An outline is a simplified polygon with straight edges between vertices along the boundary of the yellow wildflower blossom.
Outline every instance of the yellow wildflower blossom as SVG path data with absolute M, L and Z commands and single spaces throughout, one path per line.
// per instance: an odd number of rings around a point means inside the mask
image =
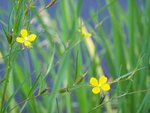
M 28 31 L 26 29 L 22 29 L 21 32 L 21 36 L 16 38 L 16 42 L 23 44 L 28 47 L 30 47 L 28 48 L 32 47 L 32 43 L 31 42 L 35 41 L 35 40 L 37 36 L 34 34 L 32 34 L 28 35 Z
M 87 32 L 84 28 L 78 29 L 78 31 L 82 33 L 80 34 L 84 37 L 91 37 L 92 35 L 92 34 Z
M 103 75 L 103 77 L 102 75 L 99 79 L 99 82 L 96 78 L 92 77 L 91 76 L 90 83 L 93 87 L 92 91 L 95 95 L 96 94 L 100 93 L 101 90 L 105 91 L 109 91 L 110 90 L 110 86 L 107 82 L 107 77 Z

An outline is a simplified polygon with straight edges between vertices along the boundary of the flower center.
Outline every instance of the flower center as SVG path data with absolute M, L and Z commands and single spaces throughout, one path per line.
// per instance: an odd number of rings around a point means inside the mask
M 26 42 L 28 39 L 28 37 L 23 38 L 25 39 Z
M 101 84 L 98 84 L 98 87 L 101 87 Z

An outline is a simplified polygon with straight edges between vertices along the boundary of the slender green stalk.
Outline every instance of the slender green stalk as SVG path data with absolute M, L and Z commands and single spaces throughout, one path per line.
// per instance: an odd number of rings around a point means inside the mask
M 6 93 L 9 80 L 9 77 L 11 69 L 11 57 L 13 46 L 11 43 L 10 47 L 8 59 L 7 70 L 6 69 L 5 80 L 6 80 L 4 86 L 2 97 L 1 106 L 1 113 L 3 109 L 3 104 L 5 100 L 5 97 Z

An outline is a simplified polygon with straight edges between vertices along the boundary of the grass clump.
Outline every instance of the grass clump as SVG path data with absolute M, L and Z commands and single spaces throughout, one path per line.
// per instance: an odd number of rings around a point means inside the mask
M 145 0 L 145 2 L 138 0 L 127 0 L 126 3 L 127 7 L 124 9 L 119 0 L 106 0 L 103 7 L 98 9 L 90 8 L 90 16 L 86 20 L 82 15 L 82 10 L 85 4 L 85 0 L 60 0 L 62 1 L 52 0 L 46 3 L 42 0 L 38 1 L 30 0 L 12 0 L 8 3 L 9 7 L 7 13 L 0 7 L 0 22 L 1 26 L 0 33 L 0 113 L 4 113 L 8 112 L 15 113 L 66 113 L 86 113 L 91 112 L 98 113 L 102 112 L 115 113 L 149 113 L 150 109 L 150 103 L 148 100 L 150 97 L 149 86 L 150 76 L 150 40 L 149 35 L 150 27 L 148 26 L 150 22 L 149 6 L 150 4 L 149 0 Z M 51 11 L 55 10 L 55 15 L 52 16 Z M 95 0 L 93 3 L 100 3 Z

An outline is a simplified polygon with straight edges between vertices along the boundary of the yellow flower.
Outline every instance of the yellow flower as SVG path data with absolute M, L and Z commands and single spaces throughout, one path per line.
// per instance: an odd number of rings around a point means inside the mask
M 28 35 L 28 31 L 26 29 L 22 29 L 21 32 L 21 36 L 16 38 L 16 42 L 23 44 L 28 47 L 30 47 L 28 48 L 32 47 L 32 43 L 31 42 L 35 41 L 35 40 L 37 36 L 34 34 L 32 34 Z
M 102 75 L 99 79 L 99 82 L 96 78 L 92 77 L 91 76 L 90 83 L 93 87 L 92 91 L 95 95 L 96 94 L 100 93 L 101 90 L 105 91 L 109 91 L 110 90 L 110 86 L 107 82 L 107 77 L 103 75 L 103 77 Z
M 82 33 L 80 34 L 84 37 L 91 37 L 92 35 L 92 34 L 87 32 L 84 28 L 78 29 L 78 31 Z

